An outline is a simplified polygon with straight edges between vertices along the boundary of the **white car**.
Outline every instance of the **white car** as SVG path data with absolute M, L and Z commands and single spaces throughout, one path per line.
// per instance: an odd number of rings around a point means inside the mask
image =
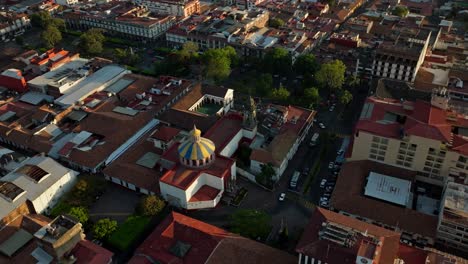
M 320 202 L 320 206 L 326 208 L 330 207 L 329 206 L 329 203 L 327 202 Z
M 330 162 L 328 166 L 328 169 L 333 169 L 335 164 L 333 163 L 335 162 Z
M 322 129 L 325 129 L 326 128 L 324 124 L 323 123 L 319 123 L 319 127 Z
M 324 188 L 325 185 L 327 181 L 326 179 L 322 179 L 321 184 L 320 182 L 320 187 L 323 188 Z
M 320 202 L 327 202 L 328 200 L 329 199 L 325 197 L 321 197 L 320 200 Z
M 284 201 L 285 200 L 286 194 L 285 193 L 281 193 L 279 197 L 279 201 Z
M 329 109 L 329 112 L 333 112 L 335 107 L 333 106 L 332 105 Z
M 344 151 L 341 149 L 337 151 L 337 155 L 339 155 L 343 154 Z

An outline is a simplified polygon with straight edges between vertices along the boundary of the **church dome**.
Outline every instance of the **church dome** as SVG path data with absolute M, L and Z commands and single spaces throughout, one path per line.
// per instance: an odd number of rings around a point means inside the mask
M 193 130 L 190 133 L 189 137 L 183 142 L 179 145 L 178 149 L 179 157 L 182 163 L 188 166 L 193 167 L 199 167 L 204 166 L 210 164 L 214 159 L 215 144 L 211 140 L 201 137 L 201 131 L 194 126 Z

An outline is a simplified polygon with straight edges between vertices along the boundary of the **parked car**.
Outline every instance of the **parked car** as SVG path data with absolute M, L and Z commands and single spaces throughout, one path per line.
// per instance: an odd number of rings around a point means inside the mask
M 333 105 L 329 108 L 329 112 L 333 112 L 335 108 Z
M 320 188 L 324 188 L 327 181 L 326 179 L 322 179 L 321 183 L 320 184 Z
M 327 186 L 325 189 L 328 191 L 332 191 L 333 189 L 333 187 L 331 186 Z
M 325 129 L 326 127 L 323 123 L 319 123 L 319 127 L 322 129 Z
M 279 197 L 279 201 L 284 201 L 285 200 L 286 194 L 285 193 L 281 193 Z
M 325 193 L 321 196 L 327 198 L 331 197 L 331 193 Z
M 339 155 L 343 154 L 344 151 L 341 149 L 337 151 L 337 155 L 339 156 Z
M 334 162 L 329 162 L 328 168 L 331 169 L 333 169 L 335 165 Z

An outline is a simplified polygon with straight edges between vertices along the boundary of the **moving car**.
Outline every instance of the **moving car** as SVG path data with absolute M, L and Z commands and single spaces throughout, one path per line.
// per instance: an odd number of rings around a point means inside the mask
M 333 169 L 335 165 L 334 162 L 329 162 L 328 169 Z
M 319 127 L 322 129 L 325 129 L 326 128 L 324 124 L 323 123 L 319 123 Z
M 285 193 L 281 193 L 279 197 L 279 201 L 284 201 L 285 199 L 286 194 Z

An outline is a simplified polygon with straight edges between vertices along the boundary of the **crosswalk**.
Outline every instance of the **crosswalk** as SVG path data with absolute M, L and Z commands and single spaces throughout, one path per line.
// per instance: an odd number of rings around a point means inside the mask
M 313 209 L 317 206 L 315 204 L 310 201 L 307 200 L 297 194 L 290 192 L 288 192 L 286 196 L 286 198 L 293 201 L 303 205 L 303 206 L 307 208 Z

